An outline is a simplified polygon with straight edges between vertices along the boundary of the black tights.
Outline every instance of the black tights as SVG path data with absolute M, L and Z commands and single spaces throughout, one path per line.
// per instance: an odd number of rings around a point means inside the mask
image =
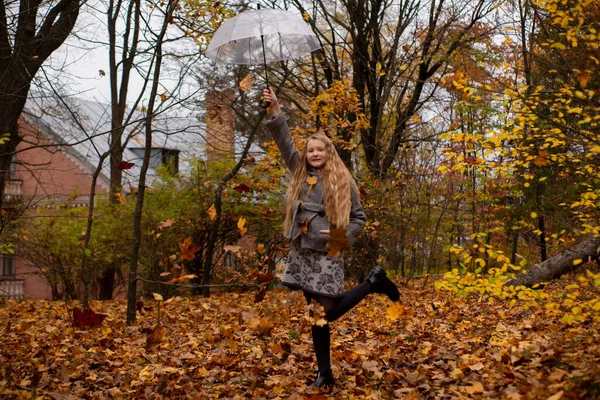
M 354 288 L 344 293 L 342 297 L 338 298 L 315 294 L 304 291 L 303 292 L 308 304 L 314 299 L 324 307 L 325 317 L 329 323 L 338 319 L 355 306 L 365 297 L 370 293 L 371 283 L 367 281 L 360 284 Z M 318 368 L 319 372 L 325 372 L 330 370 L 330 328 L 328 323 L 322 326 L 312 325 L 312 336 L 314 349 L 317 360 Z
M 314 299 L 321 305 L 324 307 L 325 317 L 329 323 L 338 319 L 355 306 L 365 297 L 370 293 L 371 287 L 371 282 L 365 281 L 354 288 L 345 292 L 342 296 L 338 298 L 322 295 L 310 293 L 303 291 L 303 292 L 308 304 Z

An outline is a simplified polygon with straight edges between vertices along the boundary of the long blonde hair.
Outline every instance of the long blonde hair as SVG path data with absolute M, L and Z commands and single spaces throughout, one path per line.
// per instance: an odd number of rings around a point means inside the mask
M 319 132 L 312 135 L 305 141 L 307 145 L 310 140 L 319 140 L 325 144 L 325 149 L 327 152 L 327 160 L 323 168 L 323 178 L 322 187 L 324 192 L 325 202 L 325 212 L 330 223 L 333 227 L 346 229 L 349 223 L 350 212 L 351 208 L 351 185 L 355 185 L 354 181 L 349 171 L 341 159 L 330 139 L 324 133 Z M 307 161 L 307 147 L 306 145 L 300 154 L 300 160 L 293 174 L 286 196 L 286 204 L 284 226 L 284 234 L 288 233 L 292 223 L 294 201 L 300 200 L 302 186 L 308 176 Z

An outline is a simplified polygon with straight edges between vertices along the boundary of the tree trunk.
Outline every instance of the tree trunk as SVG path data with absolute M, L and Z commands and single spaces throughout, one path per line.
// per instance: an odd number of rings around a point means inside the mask
M 581 258 L 584 262 L 590 257 L 597 256 L 600 243 L 600 238 L 590 237 L 577 245 L 558 254 L 537 265 L 531 267 L 524 273 L 507 282 L 506 285 L 511 286 L 522 286 L 531 287 L 536 284 L 550 281 L 557 278 L 570 271 L 574 268 L 573 261 Z

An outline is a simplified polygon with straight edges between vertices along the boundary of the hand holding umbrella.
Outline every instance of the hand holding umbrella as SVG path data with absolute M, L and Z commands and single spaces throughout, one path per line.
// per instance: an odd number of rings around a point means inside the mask
M 272 88 L 266 88 L 264 89 L 263 90 L 263 94 L 264 102 L 268 104 L 270 104 L 270 114 L 274 117 L 278 116 L 281 112 L 281 109 L 276 96 Z

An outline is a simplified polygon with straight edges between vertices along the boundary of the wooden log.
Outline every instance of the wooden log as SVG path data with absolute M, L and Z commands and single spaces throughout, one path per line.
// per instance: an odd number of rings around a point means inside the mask
M 564 274 L 584 264 L 591 258 L 595 258 L 599 256 L 600 237 L 590 237 L 574 246 L 548 259 L 540 264 L 535 265 L 529 268 L 525 273 L 518 275 L 513 279 L 506 282 L 506 285 L 531 287 L 536 284 L 550 281 L 558 278 Z M 578 259 L 583 259 L 582 263 L 574 267 L 573 262 Z

